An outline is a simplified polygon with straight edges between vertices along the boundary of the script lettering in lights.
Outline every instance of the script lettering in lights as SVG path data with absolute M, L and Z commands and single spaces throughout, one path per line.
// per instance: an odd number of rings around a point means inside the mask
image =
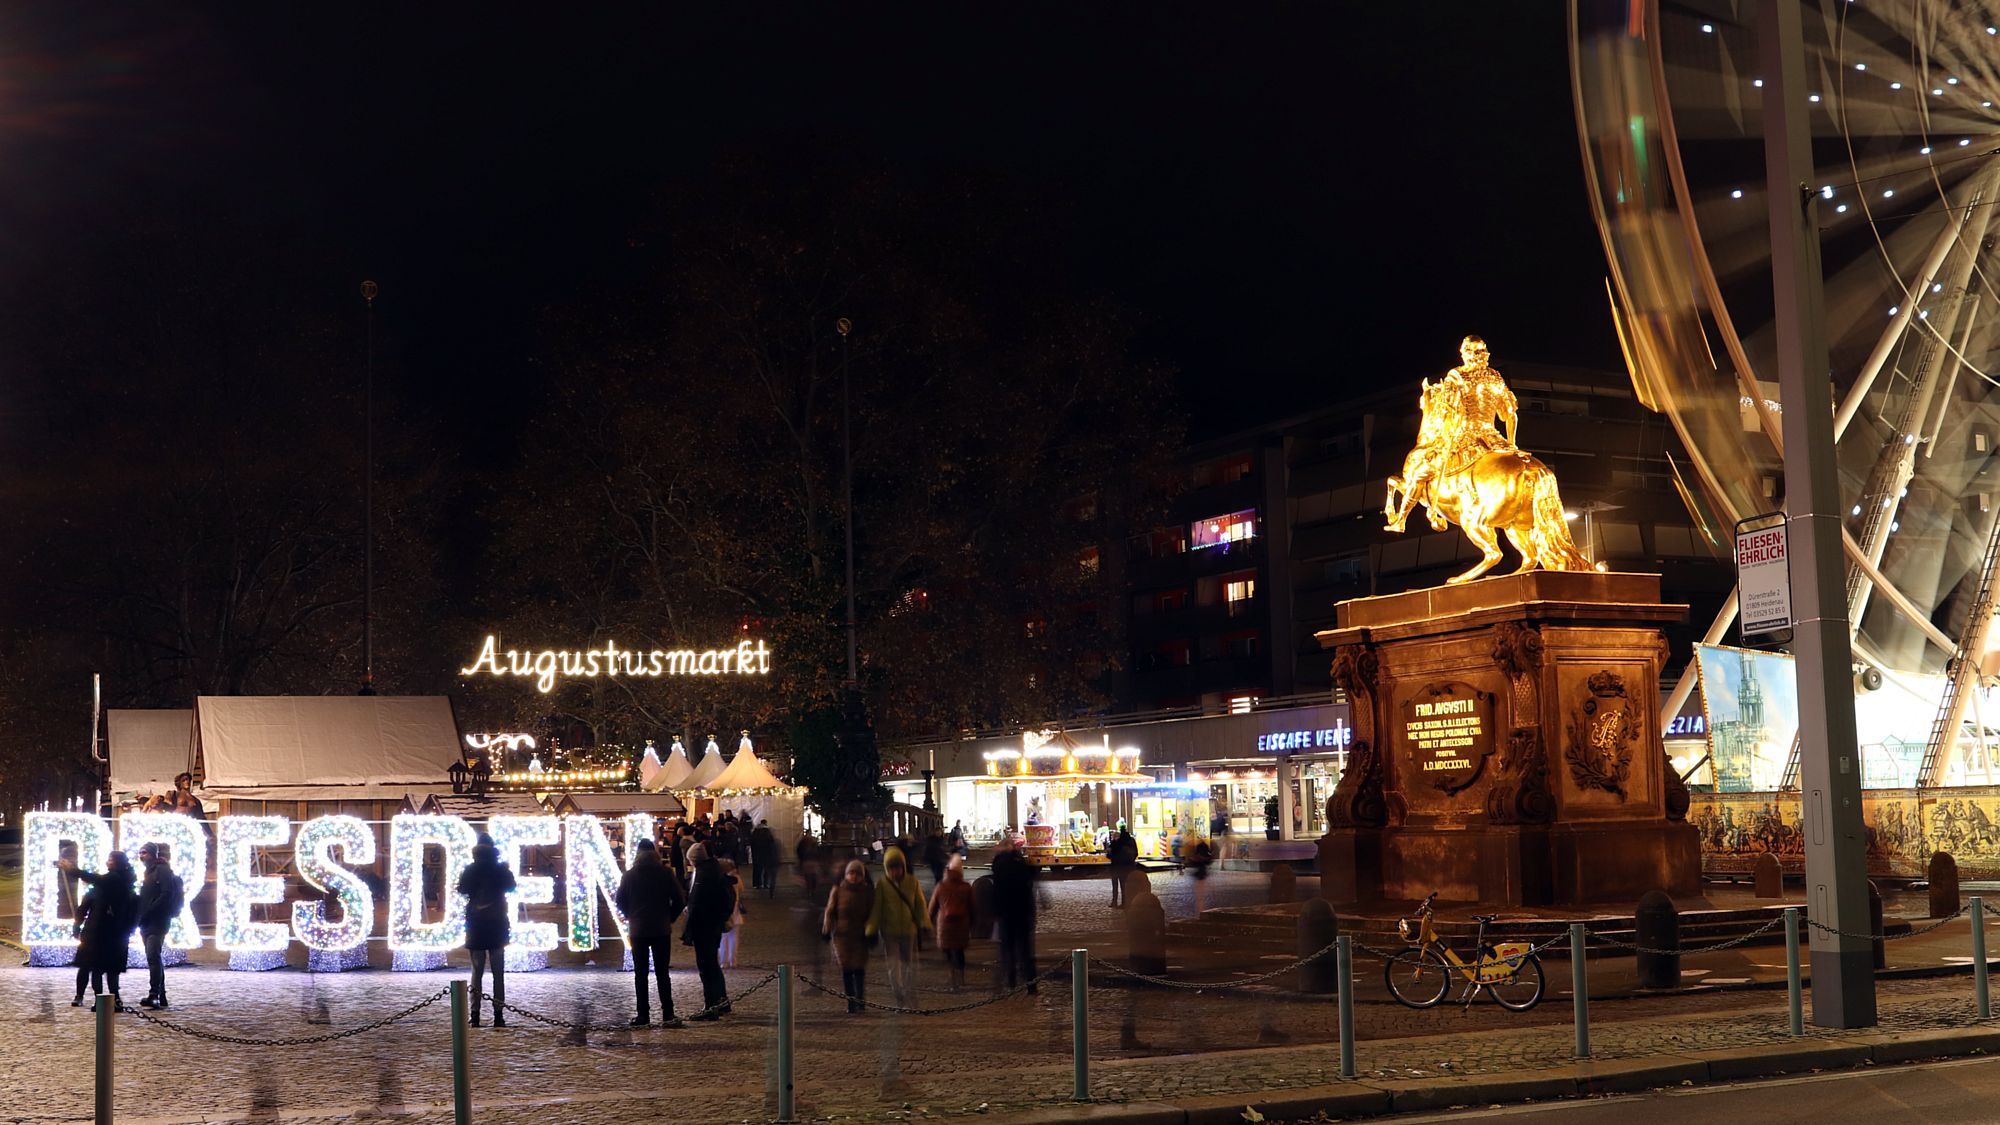
M 760 676 L 770 673 L 770 652 L 764 640 L 743 640 L 730 647 L 706 649 L 628 649 L 608 640 L 600 647 L 577 650 L 498 650 L 496 636 L 489 634 L 473 663 L 460 669 L 460 675 L 533 678 L 539 692 L 550 693 L 560 679 Z

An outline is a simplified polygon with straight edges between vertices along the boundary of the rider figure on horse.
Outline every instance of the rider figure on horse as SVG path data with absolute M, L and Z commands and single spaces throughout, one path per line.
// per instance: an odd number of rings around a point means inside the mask
M 1403 504 L 1388 519 L 1387 530 L 1402 531 L 1408 515 L 1416 503 L 1426 503 L 1431 528 L 1443 532 L 1449 522 L 1431 501 L 1431 482 L 1439 475 L 1464 471 L 1488 452 L 1516 450 L 1517 401 L 1499 373 L 1489 366 L 1490 350 L 1479 336 L 1466 336 L 1460 345 L 1461 363 L 1436 384 L 1426 384 L 1420 399 L 1425 420 L 1418 443 L 1405 465 Z M 1496 416 L 1505 431 L 1504 437 L 1495 423 Z

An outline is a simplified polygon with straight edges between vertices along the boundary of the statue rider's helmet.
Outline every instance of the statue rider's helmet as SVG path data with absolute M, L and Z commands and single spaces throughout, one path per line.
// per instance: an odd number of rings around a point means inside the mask
M 1474 335 L 1468 335 L 1461 341 L 1460 352 L 1465 367 L 1476 369 L 1486 367 L 1490 354 L 1489 349 L 1481 337 Z

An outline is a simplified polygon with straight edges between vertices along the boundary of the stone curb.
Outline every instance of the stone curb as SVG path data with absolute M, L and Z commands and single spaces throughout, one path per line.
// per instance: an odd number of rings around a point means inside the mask
M 1249 1108 L 1273 1123 L 1300 1120 L 1321 1112 L 1338 1119 L 1554 1099 L 1775 1077 L 1787 1074 L 2000 1053 L 2000 1024 L 1986 1027 L 1867 1033 L 1836 1039 L 1809 1038 L 1755 1046 L 1688 1051 L 1624 1059 L 1587 1059 L 1545 1069 L 1418 1079 L 1367 1077 L 1331 1085 L 1203 1096 L 1172 1102 L 1051 1106 L 1031 1112 L 980 1116 L 994 1125 L 1057 1125 L 1062 1122 L 1085 1121 L 1111 1125 L 1241 1125 Z

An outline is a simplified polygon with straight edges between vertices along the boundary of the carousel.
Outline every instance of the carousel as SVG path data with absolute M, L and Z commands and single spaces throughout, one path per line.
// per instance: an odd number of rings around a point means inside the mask
M 1000 787 L 1006 791 L 1010 818 L 1019 826 L 1029 859 L 1043 866 L 1076 866 L 1106 862 L 1105 847 L 1120 818 L 1120 787 L 1155 780 L 1141 769 L 1138 749 L 1112 749 L 1107 733 L 1101 743 L 1080 742 L 1065 731 L 1024 731 L 1021 750 L 997 750 L 985 754 L 986 776 L 976 779 L 977 785 Z

